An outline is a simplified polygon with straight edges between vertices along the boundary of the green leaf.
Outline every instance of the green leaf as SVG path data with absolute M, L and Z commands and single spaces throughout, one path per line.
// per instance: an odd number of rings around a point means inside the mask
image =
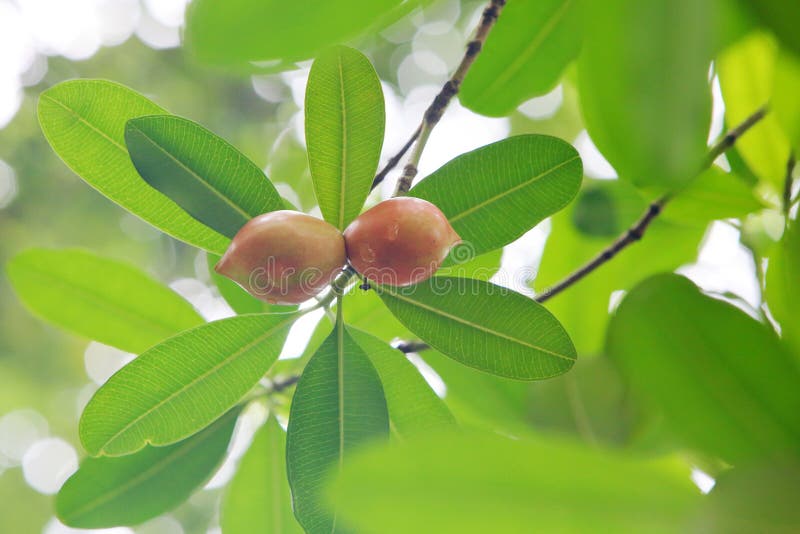
M 800 92 L 800 55 L 794 55 L 782 50 L 778 57 L 775 67 L 775 74 L 773 88 L 773 94 L 771 103 L 775 116 L 783 131 L 790 141 L 792 148 L 796 151 L 800 151 L 800 101 L 797 97 Z
M 613 291 L 629 289 L 639 281 L 658 272 L 670 271 L 695 260 L 705 229 L 697 224 L 689 226 L 667 216 L 672 208 L 668 203 L 664 216 L 657 218 L 649 227 L 645 238 L 627 248 L 613 259 L 556 297 L 546 302 L 546 306 L 565 327 L 581 356 L 590 356 L 600 354 L 609 317 L 609 302 Z M 584 188 L 575 202 L 552 219 L 552 229 L 547 241 L 534 285 L 538 293 L 559 281 L 597 255 L 644 213 L 647 203 L 630 183 L 620 180 L 587 180 Z
M 322 502 L 323 484 L 332 470 L 338 470 L 347 456 L 366 442 L 384 439 L 388 436 L 389 420 L 384 394 L 379 377 L 367 356 L 340 323 L 307 365 L 297 386 L 292 403 L 287 434 L 287 474 L 292 491 L 295 515 L 308 534 L 344 532 L 336 512 L 327 509 Z
M 233 238 L 241 227 L 252 218 L 265 213 L 283 209 L 282 199 L 260 168 L 229 143 L 198 124 L 184 118 L 167 115 L 154 115 L 128 120 L 125 129 L 125 138 L 134 166 L 145 181 L 170 198 L 196 219 L 223 235 Z
M 539 380 L 562 374 L 571 368 L 576 358 L 575 348 L 567 334 L 555 318 L 540 304 L 511 290 L 487 282 L 464 278 L 434 277 L 428 281 L 404 288 L 385 286 L 376 289 L 391 312 L 410 330 L 442 353 L 466 365 L 501 376 L 523 380 Z
M 766 277 L 766 298 L 771 314 L 780 324 L 782 337 L 788 341 L 794 348 L 796 355 L 800 356 L 800 285 L 798 281 L 800 270 L 800 228 L 796 220 L 793 225 L 786 231 L 779 245 L 770 257 Z
M 800 453 L 800 419 L 796 416 L 800 409 L 800 368 L 769 327 L 756 321 L 737 308 L 702 294 L 696 286 L 683 277 L 671 274 L 655 276 L 637 286 L 624 300 L 608 326 L 607 350 L 633 388 L 662 412 L 666 423 L 686 444 L 706 453 L 720 456 L 729 463 Z
M 134 454 L 116 458 L 87 458 L 62 487 L 57 496 L 55 506 L 58 517 L 66 525 L 77 528 L 91 529 L 127 525 L 136 525 L 170 510 L 183 502 L 212 475 L 226 453 L 239 411 L 233 409 L 202 432 L 168 447 L 147 447 Z
M 190 7 L 187 15 L 186 46 L 202 61 L 214 64 L 244 67 L 250 62 L 259 62 L 265 66 L 291 68 L 291 62 L 307 59 L 328 46 L 348 40 L 356 36 L 401 4 L 401 0 L 375 0 L 368 2 L 357 0 L 340 0 L 336 2 L 317 2 L 311 6 L 303 2 L 294 3 L 277 0 L 229 0 L 222 2 L 211 0 L 196 0 Z
M 694 532 L 704 532 L 712 534 L 750 534 L 755 531 L 776 534 L 793 532 L 800 523 L 800 510 L 797 505 L 800 500 L 800 467 L 796 461 L 743 466 L 727 471 L 717 479 L 712 492 L 701 510 Z
M 502 247 L 516 239 L 544 219 L 566 206 L 575 197 L 582 179 L 582 164 L 578 153 L 571 145 L 557 138 L 539 135 L 521 135 L 491 144 L 460 156 L 449 162 L 411 189 L 410 195 L 430 201 L 442 210 L 455 230 L 476 255 Z
M 414 365 L 399 351 L 374 336 L 354 328 L 348 327 L 348 332 L 369 358 L 378 373 L 384 388 L 388 410 L 393 426 L 402 437 L 410 437 L 455 426 L 455 420 L 443 401 L 434 392 Z
M 303 532 L 293 516 L 289 486 L 286 477 L 285 433 L 274 417 L 270 416 L 266 423 L 257 432 L 249 449 L 240 462 L 235 476 L 226 490 L 221 509 L 221 525 L 224 534 L 299 534 Z
M 56 250 L 30 249 L 12 258 L 6 266 L 9 280 L 24 304 L 37 315 L 68 330 L 129 352 L 138 353 L 181 331 L 202 324 L 203 320 L 190 304 L 171 290 L 131 265 L 75 249 Z
M 578 63 L 581 106 L 587 129 L 593 141 L 622 178 L 641 186 L 677 188 L 694 178 L 701 169 L 704 158 L 711 114 L 711 100 L 707 77 L 715 36 L 709 31 L 714 13 L 712 3 L 693 0 L 610 0 L 586 2 L 588 21 L 583 49 Z
M 725 103 L 725 117 L 728 124 L 734 125 L 740 123 L 758 109 L 768 103 L 772 95 L 777 46 L 772 37 L 767 34 L 756 32 L 749 35 L 724 51 L 715 62 Z M 786 165 L 790 150 L 789 143 L 774 114 L 769 113 L 736 143 L 737 150 L 752 171 L 761 179 L 773 185 L 779 192 L 782 188 Z
M 577 0 L 522 0 L 508 3 L 465 80 L 459 92 L 459 99 L 466 107 L 484 115 L 501 117 L 512 112 L 521 104 L 532 97 L 543 94 L 553 89 L 567 65 L 576 58 L 580 50 L 582 37 L 582 20 Z
M 800 5 L 795 2 L 787 2 L 784 0 L 745 0 L 750 8 L 753 10 L 762 23 L 769 27 L 787 48 L 793 50 L 795 53 L 800 54 L 800 35 L 798 35 L 797 29 L 800 24 Z
M 608 451 L 580 446 L 571 442 L 538 437 L 534 440 L 511 439 L 489 434 L 433 435 L 404 446 L 394 443 L 359 454 L 346 463 L 341 475 L 328 487 L 327 495 L 341 512 L 342 518 L 358 532 L 379 532 L 386 534 L 417 532 L 457 532 L 462 534 L 551 532 L 566 533 L 606 532 L 681 532 L 681 525 L 694 511 L 701 498 L 684 469 L 663 461 L 639 460 Z
M 379 79 L 368 59 L 357 50 L 341 46 L 328 50 L 317 58 L 310 71 L 305 99 L 305 128 L 309 165 L 317 198 L 325 220 L 342 230 L 358 215 L 370 190 L 379 160 L 384 134 L 385 113 L 383 95 Z
M 241 316 L 209 323 L 169 339 L 145 352 L 114 375 L 94 395 L 84 410 L 79 427 L 81 441 L 89 454 L 115 456 L 133 453 L 148 444 L 159 446 L 172 444 L 193 434 L 210 424 L 238 402 L 258 381 L 277 359 L 290 326 L 297 316 L 293 314 L 262 314 Z
M 702 173 L 668 203 L 664 211 L 664 216 L 678 224 L 696 224 L 706 226 L 710 221 L 731 218 L 742 218 L 748 214 L 764 208 L 764 204 L 756 197 L 751 187 L 742 179 L 734 174 L 725 172 L 718 167 L 713 166 Z
M 141 116 L 166 113 L 159 106 L 127 87 L 103 80 L 71 80 L 59 84 L 41 93 L 38 105 L 39 121 L 45 136 L 53 149 L 70 168 L 90 185 L 115 203 L 175 238 L 209 251 L 221 254 L 227 249 L 228 240 L 191 217 L 175 203 L 142 180 L 131 162 L 124 140 L 125 123 L 130 119 Z
M 519 435 L 530 431 L 530 411 L 529 400 L 531 383 L 512 380 L 490 374 L 465 366 L 433 349 L 427 349 L 419 355 L 443 380 L 446 387 L 445 402 L 456 418 L 459 424 L 468 427 L 483 429 L 507 435 Z M 550 383 L 550 379 L 540 383 Z

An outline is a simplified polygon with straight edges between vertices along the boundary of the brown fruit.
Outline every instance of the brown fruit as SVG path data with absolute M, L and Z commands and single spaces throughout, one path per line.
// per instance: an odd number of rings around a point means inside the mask
M 346 263 L 344 239 L 338 229 L 324 221 L 296 211 L 281 210 L 258 216 L 246 223 L 234 237 L 227 251 L 214 268 L 217 272 L 235 281 L 255 297 L 274 304 L 298 304 L 316 295 L 333 280 Z
M 352 266 L 361 274 L 373 282 L 397 286 L 405 286 L 427 280 L 439 268 L 452 247 L 459 242 L 460 238 L 450 225 L 445 216 L 433 203 L 413 197 L 399 197 L 383 201 L 365 212 L 349 225 L 344 234 L 348 258 Z

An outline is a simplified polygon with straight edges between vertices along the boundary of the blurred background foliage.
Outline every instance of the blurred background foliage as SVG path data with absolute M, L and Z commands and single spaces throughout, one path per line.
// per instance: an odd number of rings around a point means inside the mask
M 183 294 L 209 319 L 229 313 L 209 273 L 205 255 L 156 231 L 99 195 L 72 173 L 48 147 L 34 113 L 40 92 L 70 78 L 106 78 L 132 87 L 174 113 L 195 120 L 231 142 L 265 170 L 285 198 L 303 210 L 317 213 L 304 148 L 301 107 L 308 64 L 280 73 L 269 73 L 270 66 L 227 71 L 202 65 L 179 45 L 185 0 L 82 0 L 68 9 L 58 0 L 0 0 L 0 87 L 0 264 L 27 247 L 81 247 L 138 265 Z M 571 334 L 581 356 L 574 371 L 555 379 L 533 383 L 512 382 L 469 369 L 433 351 L 411 356 L 462 424 L 516 435 L 533 431 L 572 436 L 589 443 L 653 452 L 681 452 L 678 443 L 647 408 L 636 404 L 614 366 L 603 356 L 603 339 L 609 314 L 620 294 L 651 274 L 679 269 L 707 290 L 728 297 L 750 312 L 761 307 L 760 259 L 740 243 L 739 224 L 721 219 L 745 218 L 751 247 L 765 255 L 783 227 L 770 192 L 755 197 L 748 187 L 732 190 L 710 176 L 694 197 L 673 205 L 653 227 L 644 241 L 548 305 Z M 3 275 L 0 279 L 0 533 L 72 532 L 55 521 L 50 497 L 78 462 L 77 417 L 91 393 L 130 356 L 69 334 L 35 318 L 20 305 Z M 545 133 L 572 142 L 582 155 L 587 178 L 577 202 L 499 253 L 489 253 L 464 266 L 459 274 L 488 278 L 529 294 L 547 287 L 603 247 L 640 215 L 651 198 L 621 180 L 592 144 L 580 117 L 574 65 L 539 96 L 528 100 L 502 118 L 487 118 L 454 104 L 432 137 L 420 171 L 422 177 L 458 154 L 512 134 Z M 350 41 L 370 57 L 383 83 L 387 104 L 387 135 L 382 162 L 392 155 L 412 132 L 433 95 L 458 62 L 484 1 L 431 0 L 404 7 L 403 17 Z M 229 464 L 209 487 L 171 514 L 134 529 L 143 533 L 204 532 L 218 528 L 219 487 L 231 476 Z M 345 299 L 346 321 L 386 341 L 411 337 L 372 293 L 357 290 Z M 318 315 L 294 329 L 283 356 L 308 355 L 330 328 Z M 713 139 L 722 132 L 725 121 L 719 81 L 714 77 Z M 746 183 L 756 178 L 736 150 L 725 161 Z M 684 460 L 714 476 L 721 466 L 694 454 Z M 724 65 L 729 80 L 741 75 L 741 66 L 731 54 Z M 710 194 L 721 200 L 719 211 L 698 216 Z M 371 197 L 373 202 L 392 193 L 396 173 Z M 760 99 L 730 109 L 728 113 L 746 114 L 762 103 Z M 761 146 L 744 146 L 748 160 L 759 161 Z M 279 363 L 280 373 L 299 368 L 304 359 Z M 747 41 L 736 46 L 769 48 L 769 43 Z M 708 490 L 708 475 L 696 474 L 701 487 Z M 753 52 L 757 60 L 773 52 Z

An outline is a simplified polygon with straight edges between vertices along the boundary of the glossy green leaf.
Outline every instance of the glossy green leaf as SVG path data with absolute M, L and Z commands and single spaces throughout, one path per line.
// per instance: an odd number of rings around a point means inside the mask
M 664 461 L 642 460 L 569 442 L 538 437 L 534 440 L 511 439 L 489 434 L 436 435 L 402 446 L 396 443 L 366 451 L 346 463 L 341 474 L 329 488 L 328 496 L 341 512 L 342 518 L 358 532 L 379 532 L 386 534 L 417 532 L 437 532 L 526 534 L 532 532 L 583 533 L 590 532 L 618 532 L 677 533 L 699 504 L 700 494 L 692 484 L 685 469 Z
M 167 115 L 152 115 L 129 120 L 125 128 L 125 140 L 135 167 L 144 180 L 170 198 L 196 219 L 223 235 L 232 238 L 245 223 L 259 215 L 284 208 L 282 200 L 261 169 L 229 143 L 195 122 L 179 117 Z
M 382 382 L 389 414 L 394 428 L 403 437 L 410 437 L 455 426 L 455 420 L 443 401 L 434 392 L 420 373 L 404 354 L 374 336 L 354 328 L 348 327 L 348 332 L 369 358 L 376 370 Z
M 239 463 L 237 472 L 226 491 L 221 510 L 221 521 L 222 531 L 226 534 L 299 534 L 303 532 L 293 515 L 290 492 L 286 477 L 285 433 L 274 417 L 270 416 L 266 423 L 257 432 L 247 452 Z
M 783 50 L 778 56 L 775 71 L 771 105 L 776 118 L 795 151 L 800 151 L 800 99 L 796 97 L 800 92 L 800 53 L 796 56 Z
M 307 365 L 297 386 L 292 403 L 287 434 L 287 474 L 292 491 L 295 516 L 308 534 L 345 532 L 336 512 L 325 507 L 322 501 L 323 484 L 331 471 L 339 469 L 345 458 L 364 443 L 384 439 L 388 436 L 389 420 L 383 389 L 378 375 L 367 356 L 346 330 L 339 325 L 332 333 Z
M 428 281 L 404 288 L 385 286 L 376 289 L 391 312 L 410 330 L 442 353 L 466 365 L 501 376 L 523 380 L 545 379 L 568 371 L 575 362 L 576 352 L 571 340 L 558 321 L 540 304 L 509 289 L 479 280 L 447 277 L 434 277 Z
M 150 349 L 115 374 L 96 392 L 83 412 L 79 426 L 81 441 L 89 454 L 115 456 L 133 453 L 148 444 L 159 446 L 168 445 L 192 435 L 214 421 L 242 398 L 258 381 L 277 359 L 289 328 L 296 318 L 295 314 L 262 314 L 241 316 L 213 322 L 178 335 Z
M 187 15 L 186 42 L 189 49 L 200 59 L 208 63 L 243 67 L 252 61 L 263 67 L 291 67 L 291 62 L 310 58 L 326 47 L 355 37 L 401 4 L 400 0 L 376 0 L 365 3 L 359 0 L 324 1 L 291 3 L 278 0 L 228 0 L 224 2 L 209 0 L 198 0 L 192 3 Z
M 507 4 L 459 91 L 459 99 L 466 107 L 484 115 L 495 116 L 507 115 L 528 99 L 548 92 L 555 86 L 565 68 L 579 54 L 582 37 L 582 20 L 577 0 L 518 0 Z
M 628 294 L 609 324 L 606 349 L 634 389 L 660 411 L 672 432 L 690 446 L 733 463 L 754 459 L 800 453 L 800 388 L 800 366 L 784 348 L 772 330 L 731 305 L 704 295 L 688 280 L 677 275 L 657 275 L 643 282 Z
M 49 321 L 76 333 L 129 352 L 138 353 L 175 334 L 203 323 L 203 320 L 190 304 L 171 290 L 131 265 L 75 249 L 54 250 L 40 249 L 29 249 L 10 259 L 7 268 L 9 280 L 24 304 L 36 314 Z
M 732 218 L 742 218 L 748 214 L 764 208 L 764 204 L 756 197 L 752 189 L 745 181 L 735 174 L 725 172 L 718 167 L 713 166 L 702 173 L 684 189 L 671 200 L 664 210 L 664 216 L 676 223 L 705 225 L 711 221 Z
M 357 50 L 341 46 L 325 51 L 313 64 L 309 75 L 305 104 L 305 128 L 309 165 L 319 206 L 326 221 L 342 230 L 359 214 L 369 192 L 378 165 L 384 134 L 385 113 L 383 95 L 379 79 L 368 59 Z
M 718 478 L 707 501 L 703 506 L 696 522 L 696 531 L 712 534 L 750 534 L 755 531 L 774 534 L 788 534 L 794 531 L 800 523 L 800 508 L 796 505 L 800 500 L 800 466 L 795 460 L 764 464 L 740 466 L 728 471 Z
M 437 205 L 447 217 L 453 227 L 474 254 L 481 254 L 503 246 L 516 239 L 544 219 L 566 206 L 575 197 L 582 179 L 582 164 L 578 153 L 571 145 L 557 138 L 539 135 L 521 135 L 491 144 L 455 158 L 422 181 L 411 190 L 410 195 L 425 199 Z
M 696 259 L 698 250 L 705 231 L 703 226 L 684 224 L 667 216 L 672 208 L 668 203 L 663 216 L 657 218 L 649 227 L 645 238 L 627 248 L 614 258 L 545 304 L 564 326 L 582 357 L 600 354 L 609 317 L 610 298 L 614 291 L 629 289 L 639 281 L 655 273 L 673 270 Z M 539 293 L 559 281 L 597 255 L 643 214 L 648 205 L 631 184 L 621 180 L 607 181 L 588 181 L 576 201 L 552 219 L 552 229 L 547 241 L 539 269 L 533 285 Z
M 779 245 L 771 255 L 768 264 L 766 280 L 766 298 L 771 314 L 780 324 L 782 337 L 788 341 L 794 348 L 796 354 L 800 357 L 800 228 L 796 221 L 785 233 Z
M 170 510 L 183 502 L 212 475 L 226 453 L 239 410 L 232 410 L 200 433 L 168 447 L 147 447 L 134 454 L 116 458 L 87 458 L 59 491 L 55 504 L 57 516 L 65 524 L 72 527 L 90 529 L 139 524 Z
M 124 133 L 126 121 L 135 117 L 166 113 L 159 106 L 127 87 L 103 80 L 71 80 L 59 84 L 41 93 L 38 105 L 39 121 L 45 136 L 53 149 L 72 170 L 94 188 L 117 204 L 173 237 L 209 251 L 221 254 L 227 249 L 228 239 L 195 220 L 170 199 L 144 182 L 134 168 L 125 145 Z
M 586 2 L 588 21 L 583 49 L 578 63 L 581 106 L 587 129 L 593 141 L 622 178 L 641 186 L 675 188 L 687 183 L 702 169 L 711 114 L 711 99 L 707 78 L 714 40 L 709 28 L 714 14 L 712 3 L 693 0 L 615 0 L 601 1 Z
M 772 37 L 763 33 L 756 32 L 749 35 L 724 51 L 717 60 L 716 64 L 725 105 L 725 117 L 728 124 L 738 124 L 770 101 L 772 95 L 777 46 Z M 752 171 L 761 179 L 771 184 L 778 190 L 782 188 L 789 151 L 789 143 L 774 114 L 770 113 L 766 116 L 736 143 L 737 150 Z

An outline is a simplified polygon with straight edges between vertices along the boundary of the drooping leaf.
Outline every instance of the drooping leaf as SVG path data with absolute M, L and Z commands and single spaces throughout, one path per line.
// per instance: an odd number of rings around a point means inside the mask
M 114 458 L 87 458 L 59 491 L 55 504 L 58 517 L 65 524 L 72 527 L 90 529 L 139 524 L 170 510 L 185 500 L 210 477 L 223 458 L 231 437 L 239 410 L 232 410 L 204 430 L 187 439 L 166 447 L 147 447 L 132 455 Z
M 166 113 L 159 106 L 127 87 L 103 80 L 71 80 L 59 84 L 41 93 L 38 105 L 39 121 L 45 136 L 53 149 L 68 166 L 91 186 L 122 207 L 175 238 L 209 251 L 222 255 L 227 247 L 228 239 L 195 220 L 170 199 L 143 181 L 132 164 L 125 144 L 124 133 L 126 121 L 135 117 Z
M 622 178 L 641 186 L 675 188 L 687 183 L 700 171 L 705 155 L 711 109 L 711 101 L 707 75 L 715 38 L 709 30 L 714 14 L 711 2 L 698 2 L 694 0 L 623 0 L 599 1 L 585 2 L 587 20 L 584 44 L 578 64 L 581 106 L 587 129 L 593 141 Z
M 256 434 L 247 452 L 239 463 L 237 472 L 226 491 L 221 510 L 221 525 L 224 534 L 299 534 L 303 531 L 294 518 L 292 511 L 290 491 L 286 478 L 285 433 L 274 417 L 270 416 L 267 421 Z
M 410 330 L 443 354 L 471 367 L 502 376 L 522 380 L 539 380 L 562 374 L 571 368 L 576 358 L 575 348 L 560 323 L 540 304 L 509 289 L 479 280 L 447 277 L 434 277 L 427 281 L 404 289 L 384 285 L 377 290 L 390 311 Z
M 305 109 L 305 128 L 309 165 L 317 198 L 325 220 L 342 230 L 358 215 L 370 190 L 379 160 L 383 140 L 385 117 L 383 95 L 379 79 L 368 59 L 356 50 L 338 45 L 318 57 L 311 69 L 306 92 Z
M 664 211 L 664 216 L 678 224 L 693 224 L 704 225 L 714 220 L 720 220 L 730 218 L 741 218 L 750 213 L 765 208 L 764 204 L 758 200 L 752 189 L 745 181 L 735 174 L 725 172 L 717 166 L 713 166 L 702 173 L 692 182 L 669 202 Z
M 643 278 L 659 272 L 670 271 L 695 260 L 706 228 L 696 224 L 688 225 L 669 216 L 672 207 L 668 204 L 663 215 L 650 224 L 644 239 L 628 247 L 615 257 L 565 291 L 545 303 L 546 308 L 554 314 L 567 330 L 581 356 L 600 355 L 609 316 L 610 299 L 614 291 L 629 289 Z M 597 255 L 641 216 L 648 204 L 629 183 L 621 180 L 599 181 L 588 182 L 576 201 L 552 219 L 552 229 L 547 241 L 537 275 L 533 284 L 539 293 L 558 282 Z
M 366 442 L 381 440 L 388 436 L 389 420 L 384 394 L 379 377 L 367 356 L 340 323 L 307 365 L 297 386 L 292 403 L 287 434 L 287 473 L 292 492 L 295 516 L 308 534 L 345 532 L 336 512 L 325 507 L 322 501 L 323 485 L 330 472 L 338 470 L 347 456 Z
M 531 383 L 507 379 L 466 366 L 451 358 L 445 356 L 434 349 L 427 349 L 419 355 L 436 373 L 443 381 L 446 388 L 444 400 L 458 422 L 468 428 L 477 428 L 508 435 L 519 435 L 530 431 L 529 409 L 529 395 Z
M 7 271 L 10 282 L 25 305 L 36 314 L 47 320 L 76 333 L 129 352 L 138 353 L 179 332 L 202 324 L 203 320 L 190 304 L 174 292 L 133 266 L 77 249 L 52 250 L 42 249 L 29 249 L 9 260 Z
M 223 235 L 232 238 L 245 223 L 259 215 L 284 208 L 282 199 L 260 168 L 229 143 L 195 122 L 171 115 L 152 115 L 128 120 L 125 129 L 125 139 L 133 164 L 144 180 L 170 198 L 196 219 Z
M 571 145 L 557 138 L 539 135 L 520 135 L 491 144 L 458 157 L 444 165 L 413 188 L 409 194 L 432 202 L 442 210 L 456 231 L 474 254 L 478 255 L 504 246 L 522 235 L 545 218 L 560 210 L 572 200 L 579 189 L 582 178 L 582 164 L 578 153 Z
M 459 98 L 466 107 L 484 115 L 495 116 L 507 115 L 529 98 L 546 93 L 554 87 L 565 68 L 579 54 L 582 37 L 582 25 L 581 14 L 576 0 L 519 0 L 507 4 L 459 91 Z
M 369 358 L 379 375 L 384 389 L 388 410 L 393 426 L 402 437 L 410 437 L 455 426 L 455 420 L 443 401 L 434 392 L 414 365 L 400 352 L 378 338 L 352 327 L 348 327 L 347 331 Z
M 728 124 L 734 125 L 739 123 L 770 101 L 772 95 L 777 46 L 772 37 L 764 33 L 756 32 L 750 34 L 727 49 L 718 57 L 716 64 L 725 105 L 725 117 Z M 774 114 L 769 113 L 736 143 L 737 151 L 753 172 L 761 179 L 773 185 L 777 190 L 781 190 L 785 173 L 786 164 L 789 154 L 789 143 Z
M 84 410 L 79 427 L 82 444 L 90 454 L 115 456 L 133 453 L 148 444 L 159 446 L 172 444 L 193 434 L 210 424 L 234 405 L 254 386 L 278 357 L 289 327 L 296 318 L 294 314 L 262 314 L 239 316 L 210 323 L 173 337 L 147 351 L 116 373 L 94 395 Z
M 341 474 L 329 487 L 327 495 L 346 521 L 359 532 L 379 532 L 387 534 L 415 532 L 456 532 L 467 534 L 494 532 L 521 534 L 534 531 L 567 533 L 606 532 L 679 532 L 699 504 L 700 496 L 685 471 L 672 463 L 638 459 L 569 442 L 539 437 L 535 440 L 511 439 L 489 434 L 432 435 L 404 446 L 395 443 L 365 451 L 346 463 Z
M 606 352 L 613 358 L 632 387 L 662 413 L 670 429 L 688 445 L 733 463 L 800 452 L 800 420 L 797 416 L 800 406 L 800 367 L 780 342 L 772 330 L 731 305 L 704 295 L 688 280 L 677 275 L 667 274 L 652 277 L 639 285 L 625 298 L 609 324 Z
M 793 346 L 796 354 L 800 357 L 800 226 L 795 222 L 785 233 L 779 245 L 771 255 L 768 263 L 766 282 L 766 299 L 771 313 L 780 323 L 782 337 Z
M 289 3 L 278 0 L 231 0 L 221 3 L 209 0 L 199 0 L 192 3 L 187 16 L 186 42 L 189 49 L 201 60 L 213 64 L 244 67 L 252 61 L 264 67 L 273 65 L 277 68 L 292 68 L 292 62 L 309 58 L 328 46 L 345 41 L 356 36 L 400 4 L 400 0 L 377 0 L 365 3 L 358 0 L 348 0 L 335 2 Z
M 795 55 L 782 50 L 778 57 L 775 67 L 775 72 L 771 105 L 776 118 L 784 133 L 790 141 L 792 147 L 796 152 L 800 151 L 800 99 L 796 98 L 800 90 L 800 53 Z

